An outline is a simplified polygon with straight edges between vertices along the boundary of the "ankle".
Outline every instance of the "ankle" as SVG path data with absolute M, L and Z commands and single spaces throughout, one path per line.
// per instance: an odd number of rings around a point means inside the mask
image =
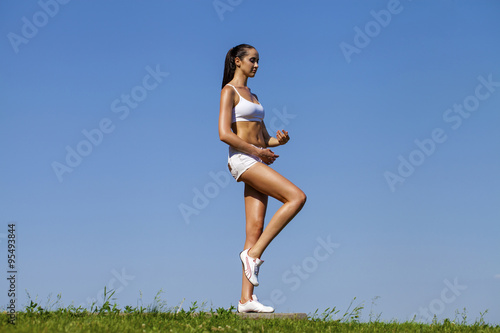
M 250 248 L 247 253 L 249 257 L 253 258 L 254 259 L 260 259 L 260 255 L 256 255 L 253 251 L 252 253 L 253 249 L 254 248 Z
M 241 305 L 242 304 L 245 304 L 253 298 L 249 297 L 251 298 L 246 298 L 242 297 L 240 300 Z

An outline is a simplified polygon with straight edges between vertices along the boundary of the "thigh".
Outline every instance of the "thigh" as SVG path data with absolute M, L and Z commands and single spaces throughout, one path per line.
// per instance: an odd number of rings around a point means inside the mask
M 298 195 L 303 195 L 302 191 L 290 181 L 276 171 L 265 164 L 261 163 L 256 163 L 243 173 L 240 177 L 242 181 L 249 185 L 257 191 L 272 197 L 284 203 L 290 201 Z

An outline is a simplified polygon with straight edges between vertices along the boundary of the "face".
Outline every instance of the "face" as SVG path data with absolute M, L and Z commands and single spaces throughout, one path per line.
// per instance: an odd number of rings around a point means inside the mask
M 244 59 L 237 58 L 235 59 L 235 63 L 238 68 L 247 76 L 250 77 L 254 77 L 257 70 L 259 66 L 258 64 L 259 60 L 259 54 L 256 49 L 247 49 L 247 55 L 242 58 Z

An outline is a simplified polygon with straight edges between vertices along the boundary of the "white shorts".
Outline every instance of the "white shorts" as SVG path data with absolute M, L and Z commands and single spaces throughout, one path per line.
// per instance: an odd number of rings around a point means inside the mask
M 263 161 L 259 157 L 252 155 L 244 153 L 235 149 L 231 146 L 229 146 L 228 162 L 228 166 L 231 173 L 234 178 L 239 181 L 240 176 L 254 164 Z M 260 149 L 265 149 L 260 147 L 256 147 Z

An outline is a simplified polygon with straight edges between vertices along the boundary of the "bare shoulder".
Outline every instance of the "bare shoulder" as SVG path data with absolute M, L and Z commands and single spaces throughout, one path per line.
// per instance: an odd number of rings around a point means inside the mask
M 230 86 L 227 85 L 223 87 L 221 91 L 221 96 L 223 96 L 234 97 L 235 93 L 234 89 Z

